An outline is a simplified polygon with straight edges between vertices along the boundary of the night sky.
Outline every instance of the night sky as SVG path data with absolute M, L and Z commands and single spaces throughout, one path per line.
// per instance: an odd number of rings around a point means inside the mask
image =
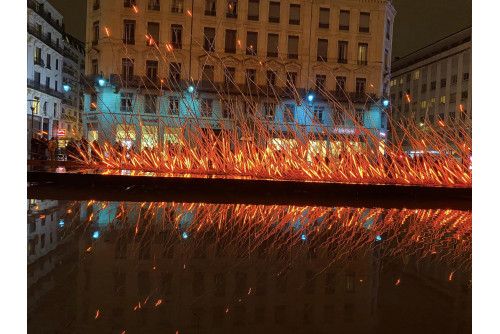
M 397 12 L 394 28 L 393 57 L 399 56 L 403 56 L 462 29 L 472 25 L 472 0 L 392 0 Z M 85 28 L 86 0 L 48 0 L 63 14 L 67 33 L 83 41 L 85 40 Z

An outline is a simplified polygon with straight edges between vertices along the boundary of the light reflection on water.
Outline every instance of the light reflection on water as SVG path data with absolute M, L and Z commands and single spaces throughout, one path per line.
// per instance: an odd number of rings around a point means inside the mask
M 441 332 L 470 332 L 471 212 L 446 210 L 414 210 L 247 205 L 232 205 L 192 203 L 71 202 L 30 200 L 28 206 L 28 325 L 30 332 L 121 333 L 248 333 L 258 331 L 266 333 L 356 333 Z M 427 321 L 416 321 L 424 316 Z

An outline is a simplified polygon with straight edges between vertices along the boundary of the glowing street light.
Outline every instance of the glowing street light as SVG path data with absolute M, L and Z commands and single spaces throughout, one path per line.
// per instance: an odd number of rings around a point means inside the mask
M 382 103 L 384 107 L 388 107 L 389 105 L 389 100 L 385 99 L 384 99 Z
M 195 90 L 193 85 L 190 85 L 188 88 L 188 92 L 191 93 L 195 92 L 193 91 Z
M 64 84 L 63 86 L 63 90 L 67 92 L 70 90 L 70 86 L 68 84 Z
M 98 82 L 101 87 L 105 85 L 106 81 L 104 78 L 100 78 L 98 81 Z
M 313 102 L 314 98 L 314 94 L 310 93 L 309 93 L 307 97 L 307 99 L 309 102 Z

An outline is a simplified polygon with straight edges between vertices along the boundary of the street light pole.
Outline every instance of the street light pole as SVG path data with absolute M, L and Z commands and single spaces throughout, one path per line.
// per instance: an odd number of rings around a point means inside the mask
M 31 116 L 31 139 L 34 138 L 34 112 L 35 108 L 34 103 L 39 103 L 39 98 L 35 97 L 34 99 L 31 99 L 27 101 L 30 102 Z M 33 159 L 33 153 L 31 149 L 31 143 L 30 146 L 30 151 L 31 159 Z

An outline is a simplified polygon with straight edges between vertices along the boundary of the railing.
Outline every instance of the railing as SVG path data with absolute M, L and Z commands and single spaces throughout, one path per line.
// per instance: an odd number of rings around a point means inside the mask
M 124 44 L 133 45 L 135 45 L 135 37 L 134 39 L 128 38 L 124 38 L 123 41 Z
M 367 65 L 367 61 L 365 60 L 357 60 L 357 64 L 360 65 L 366 66 Z
M 369 27 L 359 27 L 359 32 L 369 33 Z
M 257 55 L 257 49 L 255 48 L 252 49 L 248 48 L 246 50 L 246 55 L 253 55 L 253 56 Z
M 322 28 L 329 29 L 329 23 L 319 23 L 319 28 Z
M 43 18 L 44 18 L 46 22 L 47 22 L 59 32 L 63 34 L 64 32 L 64 26 L 60 24 L 56 23 L 58 22 L 52 18 L 48 12 L 43 10 L 44 9 L 37 9 L 37 5 L 35 0 L 28 0 L 27 2 L 27 6 L 28 8 L 33 10 L 34 11 Z
M 248 15 L 247 18 L 248 20 L 257 21 L 259 20 L 259 15 Z
M 278 53 L 276 52 L 269 52 L 269 50 L 267 53 L 267 57 L 278 57 Z
M 172 7 L 171 10 L 172 13 L 183 13 L 183 8 L 179 7 Z
M 317 56 L 317 61 L 327 62 L 327 57 L 325 56 Z
M 51 38 L 48 34 L 44 34 L 33 25 L 28 23 L 27 28 L 28 33 L 29 33 L 34 36 L 54 50 L 62 55 L 64 54 L 63 50 L 60 46 L 53 42 Z
M 289 22 L 290 25 L 300 25 L 300 20 L 292 19 L 290 19 Z
M 232 18 L 236 19 L 237 17 L 237 13 L 235 12 L 226 12 L 226 18 Z
M 225 48 L 225 53 L 236 53 L 236 48 Z
M 349 25 L 339 25 L 339 30 L 349 31 Z
M 346 64 L 347 63 L 347 59 L 342 58 L 338 58 L 337 60 L 337 64 L 338 63 Z
M 42 59 L 39 57 L 35 57 L 34 62 L 34 64 L 42 67 L 45 67 L 45 63 L 44 63 L 43 59 Z
M 288 59 L 298 59 L 298 54 L 289 54 L 287 55 Z
M 57 98 L 63 99 L 64 95 L 62 93 L 50 88 L 45 85 L 43 85 L 31 79 L 27 79 L 27 85 L 28 87 L 39 91 L 53 96 Z
M 205 10 L 205 16 L 216 16 L 216 11 L 214 10 Z
M 269 17 L 269 20 L 267 20 L 271 23 L 278 23 L 280 22 L 280 18 L 278 17 Z
M 65 51 L 64 51 L 63 55 L 65 58 L 69 58 L 71 60 L 76 64 L 78 64 L 78 59 L 73 55 L 69 52 Z

